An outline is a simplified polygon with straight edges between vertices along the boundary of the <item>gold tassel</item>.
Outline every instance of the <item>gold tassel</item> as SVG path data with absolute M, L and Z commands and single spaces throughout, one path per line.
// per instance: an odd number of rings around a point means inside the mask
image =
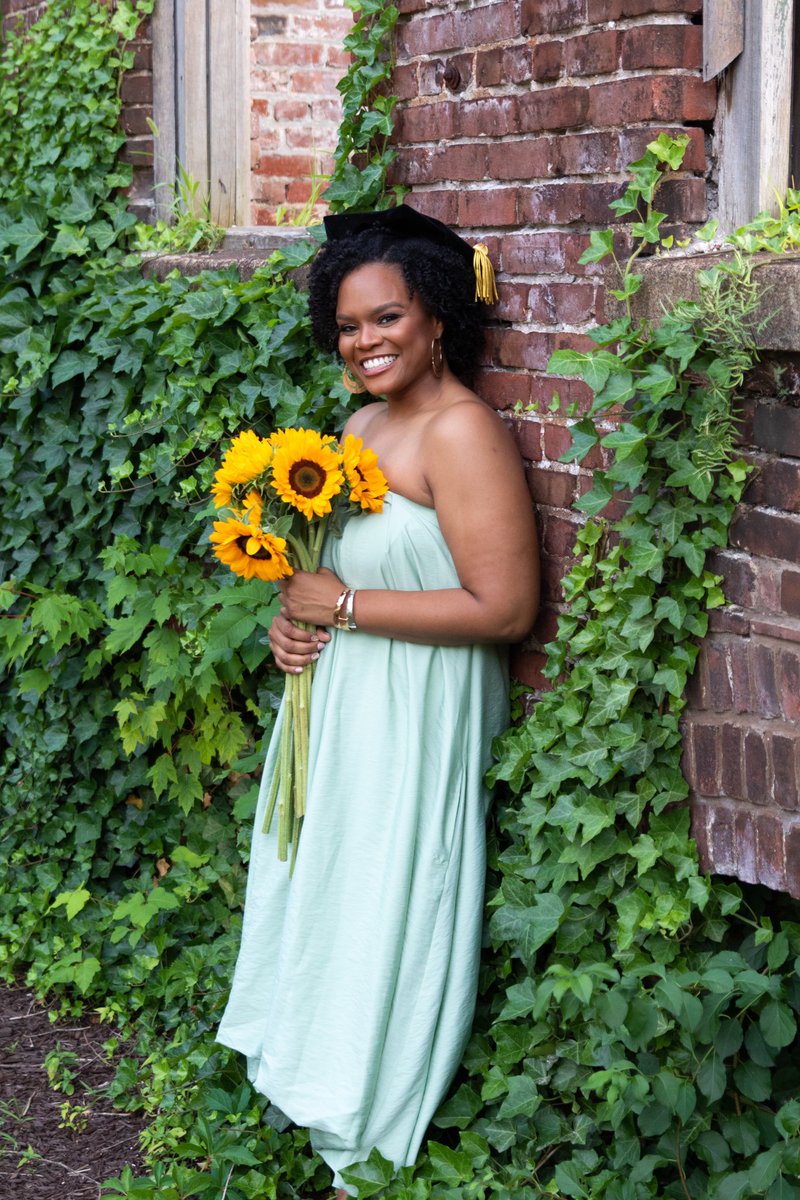
M 496 287 L 494 271 L 488 253 L 488 247 L 483 243 L 477 243 L 473 249 L 473 266 L 476 280 L 475 299 L 488 304 L 494 303 L 499 299 Z

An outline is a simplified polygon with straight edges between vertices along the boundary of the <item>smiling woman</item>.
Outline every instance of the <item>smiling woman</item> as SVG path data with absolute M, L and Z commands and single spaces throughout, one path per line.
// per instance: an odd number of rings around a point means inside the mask
M 469 389 L 482 347 L 480 306 L 474 298 L 473 249 L 445 227 L 402 206 L 388 212 L 326 218 L 328 240 L 312 266 L 309 307 L 319 344 L 339 352 L 353 386 L 369 397 L 344 430 L 374 450 L 391 489 L 381 510 L 350 517 L 341 536 L 329 538 L 319 573 L 297 572 L 282 585 L 282 610 L 270 633 L 276 664 L 287 673 L 308 670 L 314 662 L 308 795 L 303 837 L 291 879 L 261 829 L 268 788 L 262 787 L 252 849 L 241 952 L 219 1039 L 247 1055 L 250 1078 L 287 1116 L 311 1129 L 312 1143 L 334 1170 L 334 1184 L 347 1195 L 346 1167 L 377 1148 L 398 1167 L 414 1161 L 426 1130 L 456 1071 L 469 1032 L 476 994 L 485 874 L 485 776 L 492 739 L 508 722 L 504 643 L 522 638 L 531 627 L 539 599 L 535 524 L 518 454 L 500 418 Z M 279 736 L 277 729 L 263 776 L 269 785 Z

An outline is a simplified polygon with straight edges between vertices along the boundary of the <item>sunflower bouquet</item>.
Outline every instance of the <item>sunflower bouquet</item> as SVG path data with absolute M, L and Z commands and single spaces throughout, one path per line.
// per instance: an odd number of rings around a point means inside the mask
M 295 568 L 311 572 L 318 570 L 325 531 L 340 532 L 342 517 L 349 513 L 381 511 L 388 486 L 373 451 L 364 447 L 362 439 L 348 435 L 340 445 L 334 438 L 308 429 L 288 428 L 264 438 L 247 429 L 235 437 L 216 474 L 212 490 L 215 507 L 227 509 L 231 516 L 216 522 L 210 538 L 217 558 L 242 578 L 277 582 L 292 575 Z M 264 824 L 267 832 L 278 807 L 278 856 L 281 861 L 288 859 L 288 845 L 293 844 L 293 863 L 306 806 L 309 718 L 312 669 L 298 675 L 286 674 L 281 738 Z

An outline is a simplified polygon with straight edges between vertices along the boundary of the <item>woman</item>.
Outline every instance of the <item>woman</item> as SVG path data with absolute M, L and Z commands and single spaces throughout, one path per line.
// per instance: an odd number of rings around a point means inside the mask
M 283 671 L 301 671 L 318 658 L 313 690 L 307 811 L 292 879 L 262 828 L 265 786 L 256 817 L 241 952 L 219 1040 L 247 1054 L 249 1078 L 294 1122 L 310 1127 L 313 1146 L 334 1170 L 334 1185 L 346 1196 L 340 1171 L 377 1148 L 398 1167 L 414 1161 L 428 1124 L 452 1080 L 469 1033 L 475 1002 L 484 887 L 486 796 L 482 785 L 492 739 L 507 723 L 507 684 L 501 643 L 520 640 L 532 626 L 538 603 L 536 532 L 519 456 L 500 418 L 467 387 L 481 349 L 479 306 L 473 298 L 472 248 L 445 227 L 403 205 L 387 212 L 326 218 L 327 241 L 314 261 L 310 279 L 310 308 L 316 340 L 342 357 L 349 386 L 374 398 L 350 418 L 345 428 L 374 450 L 391 487 L 382 512 L 353 516 L 339 539 L 330 537 L 319 573 L 298 572 L 282 585 L 282 609 L 269 634 L 276 663 Z M 277 735 L 266 760 L 265 781 L 271 779 Z

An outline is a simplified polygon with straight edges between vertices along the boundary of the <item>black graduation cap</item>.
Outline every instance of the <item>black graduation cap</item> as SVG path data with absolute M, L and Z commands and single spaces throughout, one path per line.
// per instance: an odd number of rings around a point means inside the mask
M 368 230 L 382 230 L 400 239 L 419 238 L 453 250 L 473 268 L 476 281 L 475 299 L 490 304 L 498 299 L 493 270 L 485 243 L 478 243 L 473 247 L 446 225 L 434 218 L 424 215 L 404 203 L 386 210 L 362 212 L 348 212 L 324 216 L 324 224 L 327 238 L 331 241 L 353 236 Z

